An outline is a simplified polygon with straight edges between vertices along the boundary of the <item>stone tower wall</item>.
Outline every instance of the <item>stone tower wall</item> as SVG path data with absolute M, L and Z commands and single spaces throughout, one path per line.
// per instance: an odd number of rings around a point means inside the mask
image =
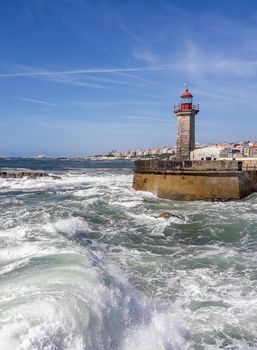
M 190 152 L 194 150 L 195 146 L 195 114 L 196 114 L 194 110 L 189 110 L 191 111 L 182 112 L 178 112 L 176 113 L 178 117 L 177 136 L 177 157 L 176 155 L 177 160 L 190 160 Z

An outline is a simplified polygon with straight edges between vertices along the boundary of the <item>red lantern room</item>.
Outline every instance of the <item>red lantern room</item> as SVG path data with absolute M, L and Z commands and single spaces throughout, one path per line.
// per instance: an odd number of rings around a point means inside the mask
M 199 105 L 193 105 L 193 97 L 192 93 L 188 90 L 187 85 L 185 90 L 180 97 L 181 97 L 181 100 L 179 104 L 174 106 L 174 110 L 175 114 L 177 111 L 189 111 L 189 112 L 193 110 L 197 113 L 199 110 Z
M 183 93 L 181 96 L 181 110 L 188 110 L 192 109 L 192 103 L 193 95 L 189 92 L 188 87 Z

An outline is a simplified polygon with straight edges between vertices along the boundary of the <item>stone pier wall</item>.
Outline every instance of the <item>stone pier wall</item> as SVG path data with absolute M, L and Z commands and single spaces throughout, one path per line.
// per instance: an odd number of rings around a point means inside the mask
M 174 161 L 148 160 L 144 161 L 136 161 L 135 165 L 134 174 L 133 187 L 137 190 L 148 191 L 153 193 L 159 197 L 164 198 L 180 200 L 227 200 L 240 199 L 245 197 L 257 190 L 257 170 L 251 167 L 247 171 L 243 170 L 244 164 L 239 161 L 186 161 L 182 162 Z

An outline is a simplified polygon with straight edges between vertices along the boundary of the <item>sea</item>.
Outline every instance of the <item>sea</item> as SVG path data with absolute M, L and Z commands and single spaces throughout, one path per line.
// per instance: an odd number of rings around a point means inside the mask
M 61 178 L 48 177 L 36 179 L 0 179 L 0 350 L 116 350 L 257 349 L 257 195 L 253 194 L 244 200 L 225 202 L 210 202 L 198 201 L 186 202 L 161 199 L 148 192 L 137 192 L 132 188 L 133 174 L 133 161 L 103 161 L 52 159 L 1 159 L 0 168 L 44 170 Z M 162 211 L 174 214 L 169 219 L 159 218 Z

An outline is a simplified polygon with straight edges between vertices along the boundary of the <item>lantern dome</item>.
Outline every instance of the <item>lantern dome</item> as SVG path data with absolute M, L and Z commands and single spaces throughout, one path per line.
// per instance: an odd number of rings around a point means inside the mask
M 186 89 L 181 96 L 181 98 L 190 98 L 194 96 L 188 91 L 190 90 Z

